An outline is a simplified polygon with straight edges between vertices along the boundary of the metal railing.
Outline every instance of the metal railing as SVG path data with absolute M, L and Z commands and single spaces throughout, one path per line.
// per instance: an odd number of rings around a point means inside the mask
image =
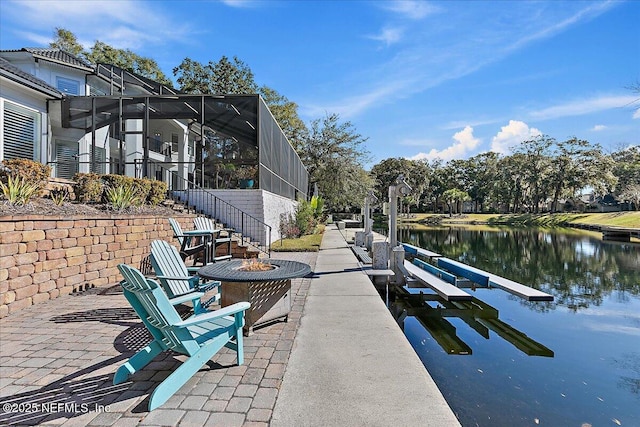
M 174 201 L 182 203 L 190 209 L 199 214 L 207 216 L 220 223 L 245 245 L 251 246 L 270 257 L 272 237 L 272 227 L 259 219 L 247 213 L 196 184 L 183 178 L 161 166 L 154 164 L 155 168 L 168 172 L 170 177 L 169 182 L 168 197 Z

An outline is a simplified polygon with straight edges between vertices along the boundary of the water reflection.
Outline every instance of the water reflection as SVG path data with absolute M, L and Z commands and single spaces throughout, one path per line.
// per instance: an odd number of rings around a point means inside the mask
M 487 227 L 443 228 L 424 230 L 403 230 L 401 240 L 552 294 L 555 302 L 528 302 L 498 289 L 470 288 L 469 293 L 499 312 L 498 320 L 536 340 L 553 351 L 553 357 L 531 357 L 508 339 L 486 339 L 488 329 L 491 336 L 497 333 L 475 316 L 436 301 L 425 301 L 433 311 L 413 317 L 410 307 L 406 312 L 402 325 L 407 338 L 464 426 L 501 427 L 546 425 L 551 426 L 611 425 L 640 426 L 640 248 L 639 244 L 602 242 L 600 234 L 578 230 L 557 231 Z M 462 357 L 450 357 L 448 348 L 444 351 L 441 343 L 445 339 L 455 343 L 454 351 L 473 353 Z M 433 316 L 438 310 L 449 314 L 434 321 Z M 424 327 L 429 320 L 436 325 L 431 331 Z M 463 316 L 453 315 L 456 309 Z
M 593 305 L 600 306 L 604 298 L 615 292 L 622 298 L 627 294 L 640 295 L 640 245 L 634 243 L 602 242 L 599 234 L 577 230 L 556 231 L 550 232 L 544 229 L 506 229 L 495 227 L 438 227 L 425 230 L 404 229 L 399 232 L 401 241 L 437 252 L 445 256 L 527 285 L 554 295 L 556 304 L 577 311 Z M 541 309 L 539 305 L 522 303 L 532 308 Z M 545 309 L 554 309 L 553 304 Z
M 394 300 L 390 306 L 390 310 L 403 330 L 404 322 L 408 316 L 415 318 L 448 355 L 472 355 L 472 348 L 463 341 L 456 333 L 456 329 L 446 318 L 459 318 L 473 330 L 486 339 L 490 338 L 490 330 L 529 356 L 535 356 L 554 357 L 553 351 L 542 344 L 530 338 L 525 334 L 499 319 L 498 310 L 493 307 L 474 297 L 471 301 L 447 301 L 438 295 L 421 293 L 410 293 L 401 288 L 396 288 Z

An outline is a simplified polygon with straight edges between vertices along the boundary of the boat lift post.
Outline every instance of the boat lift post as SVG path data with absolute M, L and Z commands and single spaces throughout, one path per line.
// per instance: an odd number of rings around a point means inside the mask
M 390 186 L 388 191 L 389 199 L 389 220 L 390 256 L 390 269 L 394 271 L 395 275 L 395 283 L 400 285 L 404 284 L 404 275 L 402 269 L 404 262 L 404 247 L 398 243 L 397 217 L 398 215 L 398 198 L 409 194 L 412 189 L 406 182 L 403 175 L 399 175 L 395 180 L 394 185 Z
M 371 213 L 371 209 L 373 204 L 377 203 L 378 199 L 375 195 L 373 191 L 370 191 L 365 199 L 365 205 L 364 228 L 364 244 L 368 251 L 372 251 L 373 237 L 372 224 Z

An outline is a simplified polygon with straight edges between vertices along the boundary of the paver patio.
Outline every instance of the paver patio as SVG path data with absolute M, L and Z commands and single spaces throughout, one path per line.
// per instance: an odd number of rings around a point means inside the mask
M 107 288 L 93 289 L 35 305 L 0 320 L 0 425 L 120 426 L 143 425 L 163 425 L 268 426 L 299 325 L 311 278 L 292 279 L 292 309 L 287 323 L 279 322 L 256 329 L 254 334 L 245 340 L 245 365 L 235 366 L 235 353 L 225 348 L 219 353 L 164 405 L 152 412 L 147 411 L 148 395 L 179 363 L 183 356 L 168 352 L 161 354 L 131 381 L 117 386 L 112 385 L 113 375 L 119 365 L 148 343 L 150 336 L 124 297 L 117 283 Z M 317 253 L 272 253 L 273 258 L 297 260 L 315 266 Z

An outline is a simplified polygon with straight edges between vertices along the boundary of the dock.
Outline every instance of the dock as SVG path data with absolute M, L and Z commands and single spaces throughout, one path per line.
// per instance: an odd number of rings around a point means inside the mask
M 611 227 L 601 227 L 602 236 L 603 240 L 614 241 L 626 242 L 630 242 L 632 237 L 640 240 L 640 229 L 635 228 Z
M 529 301 L 553 301 L 554 297 L 551 295 L 533 288 L 471 266 L 444 257 L 440 257 L 437 262 L 439 266 L 459 276 L 465 277 L 482 286 L 499 288 L 510 293 L 518 296 Z
M 433 290 L 444 299 L 447 301 L 469 301 L 474 297 L 463 290 L 433 275 L 405 259 L 404 267 L 411 276 Z

